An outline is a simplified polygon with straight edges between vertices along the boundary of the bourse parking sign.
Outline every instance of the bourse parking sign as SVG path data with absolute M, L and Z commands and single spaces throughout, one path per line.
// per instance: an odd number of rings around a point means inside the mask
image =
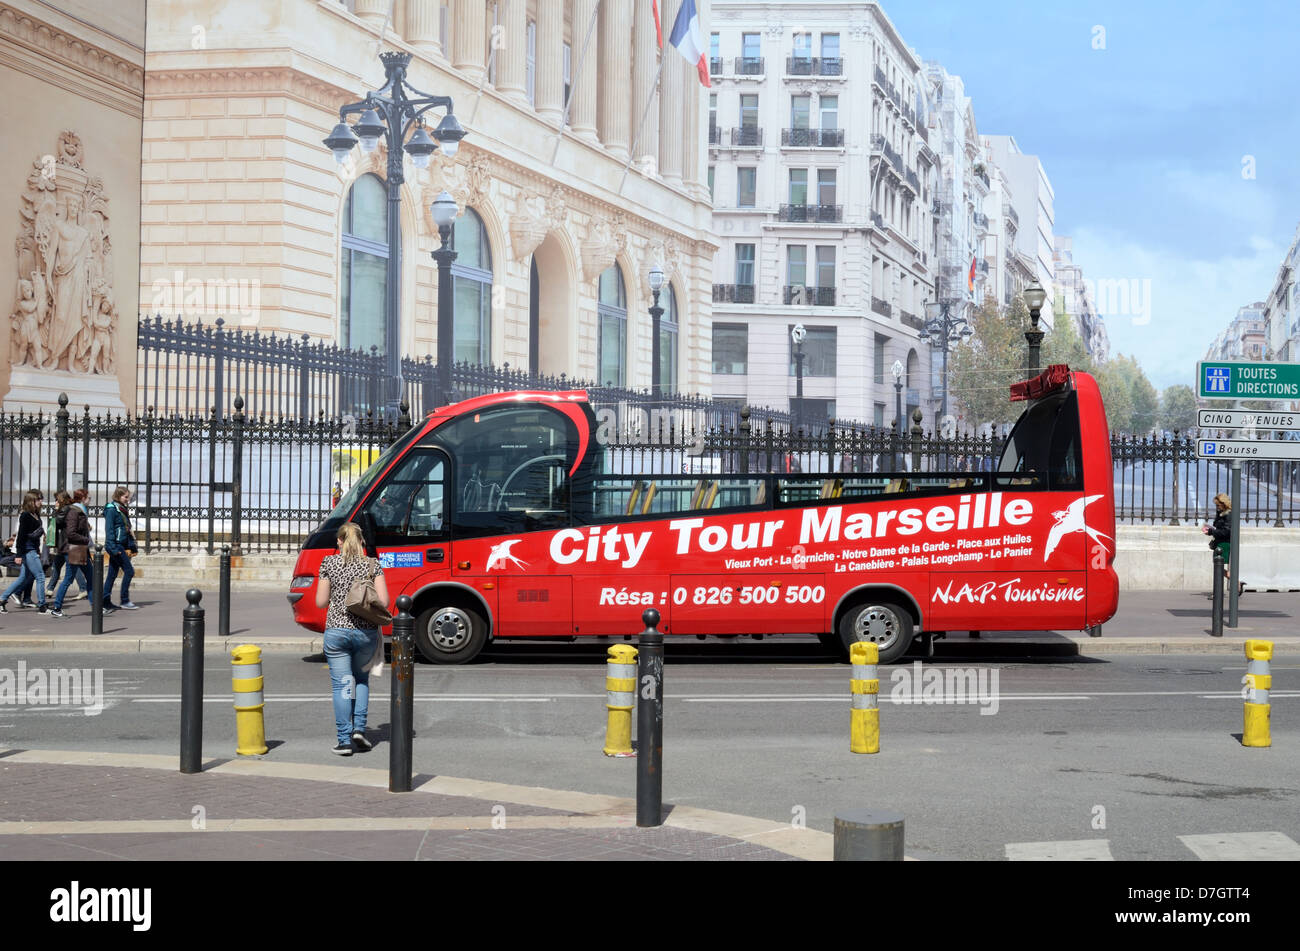
M 1212 366 L 1206 365 L 1204 369 L 1204 389 L 1208 394 L 1217 392 L 1226 393 L 1230 392 L 1230 368 L 1225 366 Z

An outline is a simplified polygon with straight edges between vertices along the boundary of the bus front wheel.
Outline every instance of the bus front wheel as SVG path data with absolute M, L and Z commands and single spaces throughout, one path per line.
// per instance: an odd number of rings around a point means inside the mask
M 466 663 L 476 657 L 487 642 L 487 625 L 479 611 L 460 603 L 451 602 L 436 605 L 419 614 L 415 624 L 415 642 L 420 652 L 427 661 L 437 664 L 453 665 Z
M 911 614 L 897 603 L 881 600 L 869 600 L 847 610 L 841 618 L 839 626 L 840 638 L 846 652 L 855 642 L 866 642 L 875 643 L 879 652 L 879 663 L 888 664 L 900 659 L 910 646 L 913 638 L 913 624 Z

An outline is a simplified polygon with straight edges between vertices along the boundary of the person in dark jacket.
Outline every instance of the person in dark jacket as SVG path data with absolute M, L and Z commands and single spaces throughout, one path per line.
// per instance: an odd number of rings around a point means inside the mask
M 76 491 L 71 498 L 65 517 L 64 529 L 60 551 L 67 564 L 67 572 L 56 592 L 51 616 L 57 618 L 64 616 L 61 610 L 67 590 L 74 578 L 78 578 L 81 587 L 88 599 L 92 590 L 89 569 L 89 547 L 91 540 L 91 531 L 88 514 L 88 491 L 82 487 Z
M 1223 560 L 1225 578 L 1231 579 L 1230 560 L 1232 539 L 1231 534 L 1231 499 L 1226 493 L 1219 493 L 1213 500 L 1216 507 L 1216 516 L 1212 525 L 1202 526 L 1202 532 L 1211 536 L 1210 546 L 1211 550 L 1218 550 Z M 1239 582 L 1239 596 L 1244 593 L 1245 582 Z
M 30 576 L 18 593 L 18 606 L 24 608 L 35 607 L 32 597 L 34 579 Z M 27 491 L 39 499 L 43 507 L 44 499 L 43 492 L 38 488 L 33 487 Z M 43 551 L 37 551 L 42 557 L 42 566 L 44 570 L 46 560 Z M 43 544 L 49 544 L 51 539 L 45 538 Z
M 131 529 L 129 506 L 133 494 L 125 486 L 118 486 L 113 493 L 113 500 L 104 508 L 105 530 L 104 548 L 110 557 L 103 592 L 103 610 L 112 611 L 119 609 L 134 610 L 138 607 L 130 601 L 129 587 L 134 574 L 131 558 L 137 551 L 137 544 Z M 113 605 L 111 601 L 113 586 L 119 571 L 123 574 L 120 605 Z
M 16 536 L 17 552 L 22 560 L 22 569 L 19 576 L 0 597 L 0 613 L 7 613 L 7 602 L 11 596 L 21 591 L 29 581 L 34 582 L 39 613 L 46 614 L 45 578 L 40 556 L 46 529 L 41 517 L 41 500 L 34 492 L 28 492 L 24 497 Z

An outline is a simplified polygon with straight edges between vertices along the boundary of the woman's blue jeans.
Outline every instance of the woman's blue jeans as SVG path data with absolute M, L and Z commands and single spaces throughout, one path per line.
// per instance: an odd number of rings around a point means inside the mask
M 92 596 L 92 583 L 89 573 L 90 565 L 77 565 L 69 563 L 66 566 L 66 573 L 59 584 L 54 599 L 54 610 L 61 610 L 67 590 L 75 579 L 78 579 L 80 586 L 88 598 Z
M 365 732 L 369 697 L 369 673 L 361 669 L 372 657 L 379 634 L 377 629 L 327 628 L 324 633 L 324 650 L 329 667 L 333 694 L 333 706 L 339 744 L 350 744 L 352 732 Z
M 46 603 L 44 570 L 38 552 L 33 550 L 26 552 L 22 559 L 20 574 L 4 593 L 0 599 L 7 600 L 15 593 L 22 590 L 29 582 L 34 582 L 38 605 L 44 607 Z
M 104 581 L 103 596 L 103 602 L 106 606 L 112 603 L 112 594 L 115 581 L 120 570 L 123 577 L 119 605 L 123 603 L 130 603 L 129 587 L 134 575 L 134 570 L 131 559 L 124 549 L 117 549 L 117 553 L 110 553 L 108 570 Z

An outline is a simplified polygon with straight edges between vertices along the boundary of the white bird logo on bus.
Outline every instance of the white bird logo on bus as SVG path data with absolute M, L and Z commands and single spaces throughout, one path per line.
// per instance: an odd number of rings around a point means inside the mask
M 507 561 L 522 569 L 526 567 L 527 563 L 520 560 L 511 553 L 511 548 L 518 543 L 521 539 L 512 539 L 493 546 L 486 565 L 486 570 L 500 569 L 505 567 Z
M 1051 530 L 1046 544 L 1044 560 L 1046 562 L 1063 537 L 1076 532 L 1084 532 L 1095 541 L 1104 545 L 1103 539 L 1110 538 L 1085 524 L 1084 511 L 1086 506 L 1104 497 L 1100 494 L 1078 498 L 1072 502 L 1063 510 L 1052 512 L 1057 521 Z

